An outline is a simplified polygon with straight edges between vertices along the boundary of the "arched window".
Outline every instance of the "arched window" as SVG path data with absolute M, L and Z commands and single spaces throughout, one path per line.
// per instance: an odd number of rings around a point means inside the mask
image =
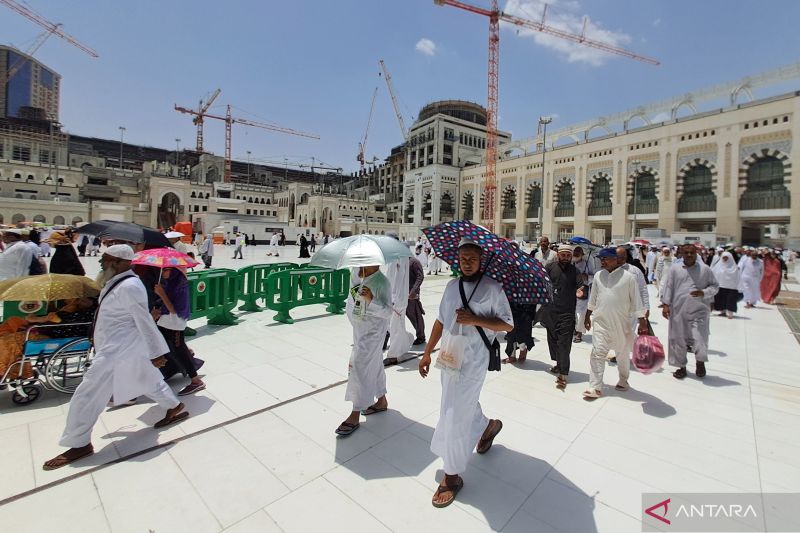
M 539 218 L 539 212 L 542 206 L 542 194 L 541 187 L 537 185 L 529 185 L 527 193 L 527 207 L 526 218 Z
M 574 216 L 574 188 L 572 183 L 566 182 L 559 187 L 557 197 L 557 202 L 555 208 L 555 217 L 569 217 Z
M 22 177 L 20 173 L 15 173 L 14 175 L 14 179 L 20 180 L 21 178 L 22 180 Z
M 24 221 L 25 219 L 24 215 L 22 214 L 17 213 L 13 215 L 11 220 L 12 224 L 17 224 Z
M 39 214 L 34 216 L 33 219 L 34 222 L 39 222 L 43 223 L 47 221 L 46 220 L 44 216 Z
M 508 187 L 503 191 L 501 203 L 502 203 L 502 219 L 511 219 L 516 217 L 516 189 L 513 187 Z
M 612 215 L 612 202 L 610 196 L 610 181 L 604 177 L 596 179 L 592 187 L 591 196 L 588 212 L 589 217 L 590 216 Z
M 690 169 L 686 174 L 683 180 L 683 191 L 678 203 L 678 212 L 703 212 L 716 211 L 716 198 L 713 191 L 712 176 L 711 170 L 705 166 L 697 166 Z
M 59 215 L 58 215 L 53 218 L 53 224 L 57 225 L 61 225 L 65 224 L 65 220 L 63 216 Z
M 72 221 L 72 225 L 76 225 L 83 222 L 83 219 L 79 216 L 75 216 L 77 217 L 73 217 Z
M 775 157 L 767 156 L 760 159 L 750 166 L 747 172 L 746 188 L 740 200 L 740 209 L 744 210 L 763 209 L 784 209 L 790 207 L 790 195 L 785 183 L 785 170 L 782 162 Z
M 415 205 L 414 196 L 412 195 L 407 197 L 406 201 L 405 214 L 404 218 L 406 223 L 412 223 L 414 216 Z
M 452 197 L 449 193 L 443 193 L 441 198 L 440 205 L 440 217 L 443 221 L 447 221 L 452 220 L 455 214 Z
M 469 220 L 473 219 L 474 215 L 474 197 L 472 191 L 467 191 L 464 195 L 462 202 L 463 215 L 464 219 Z
M 430 220 L 432 216 L 432 196 L 430 192 L 425 195 L 423 200 L 422 213 L 423 221 L 426 219 Z
M 29 182 L 34 180 L 35 179 L 33 175 L 31 174 L 30 173 L 27 177 L 26 181 L 28 181 Z
M 638 214 L 649 214 L 658 213 L 659 203 L 656 193 L 656 183 L 655 176 L 649 172 L 645 172 L 637 176 L 634 176 L 634 197 L 629 201 L 628 210 L 628 214 L 634 214 L 634 208 Z
M 196 193 L 195 191 L 191 191 L 190 198 L 196 198 Z

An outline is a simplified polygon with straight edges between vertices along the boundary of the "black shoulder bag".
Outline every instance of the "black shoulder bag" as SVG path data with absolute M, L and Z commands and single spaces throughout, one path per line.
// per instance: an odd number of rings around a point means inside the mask
M 501 362 L 500 353 L 501 347 L 499 341 L 495 338 L 494 342 L 490 343 L 486 334 L 482 327 L 478 326 L 475 326 L 484 343 L 489 351 L 489 356 L 488 371 L 501 371 Z M 468 300 L 466 297 L 463 284 L 463 279 L 459 279 L 459 291 L 464 308 L 472 312 L 468 305 L 478 286 L 483 277 L 480 277 Z
M 94 313 L 94 317 L 88 331 L 88 338 L 91 344 L 94 345 L 94 333 L 98 315 L 101 306 L 103 302 L 117 285 L 134 276 L 125 276 L 125 277 L 118 279 L 112 284 L 109 287 L 107 291 L 103 294 L 103 298 L 98 300 L 98 305 Z

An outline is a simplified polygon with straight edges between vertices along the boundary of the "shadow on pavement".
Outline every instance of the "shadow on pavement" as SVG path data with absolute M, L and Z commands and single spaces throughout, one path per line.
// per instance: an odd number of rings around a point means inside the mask
M 589 496 L 546 461 L 508 448 L 502 444 L 502 431 L 491 450 L 485 455 L 473 454 L 466 472 L 462 474 L 465 486 L 458 494 L 454 505 L 479 510 L 493 531 L 502 531 L 520 510 L 555 528 L 567 526 L 569 530 L 584 533 L 597 533 L 597 529 L 594 517 L 595 503 L 593 496 Z M 396 411 L 383 423 L 393 425 L 399 430 L 414 425 L 405 435 L 401 452 L 392 447 L 393 436 L 372 447 L 372 451 L 385 461 L 378 464 L 374 461 L 359 460 L 359 455 L 347 461 L 336 461 L 365 480 L 374 480 L 404 477 L 418 477 L 424 472 L 440 460 L 429 448 L 434 429 L 409 419 Z M 361 425 L 370 432 L 355 433 L 350 437 L 337 439 L 337 457 L 353 457 L 340 447 L 359 447 L 357 438 L 370 439 L 372 431 L 384 435 L 386 428 L 375 427 L 371 416 Z M 440 467 L 430 480 L 430 494 L 425 501 L 413 504 L 431 505 L 427 499 L 433 495 L 444 474 Z M 374 498 L 393 497 L 386 485 L 376 484 Z M 545 482 L 550 490 L 535 490 Z M 447 508 L 434 511 L 447 514 Z M 413 433 L 414 437 L 409 439 L 408 433 Z

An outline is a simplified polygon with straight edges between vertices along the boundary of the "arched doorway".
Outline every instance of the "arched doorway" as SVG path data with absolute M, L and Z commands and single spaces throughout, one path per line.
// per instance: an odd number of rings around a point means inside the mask
M 716 211 L 716 197 L 713 188 L 713 177 L 711 169 L 705 166 L 699 165 L 690 169 L 683 178 L 682 185 L 682 194 L 678 202 L 677 212 L 705 212 Z
M 53 224 L 58 225 L 63 225 L 65 224 L 65 220 L 63 216 L 59 215 L 58 215 L 53 218 Z M 2 218 L 0 218 L 0 222 L 2 222 Z
M 516 218 L 516 188 L 512 186 L 508 186 L 503 190 L 501 203 L 502 205 L 502 219 L 512 219 Z
M 463 218 L 467 220 L 472 220 L 474 216 L 474 196 L 472 191 L 467 191 L 464 195 L 462 201 Z
M 653 214 L 658 213 L 659 207 L 659 202 L 656 192 L 656 180 L 654 174 L 648 171 L 644 171 L 632 177 L 631 198 L 628 205 L 628 214 L 634 214 L 634 207 L 637 214 Z
M 611 185 L 609 179 L 605 177 L 599 177 L 593 182 L 591 189 L 588 211 L 588 216 L 609 216 L 612 214 Z
M 25 220 L 25 216 L 22 214 L 17 213 L 13 215 L 11 220 L 12 224 L 17 224 L 22 222 Z
M 79 216 L 73 217 L 71 224 L 74 226 L 78 224 L 83 222 L 83 219 Z
M 454 219 L 455 213 L 452 196 L 449 192 L 442 193 L 440 204 L 440 222 L 452 221 Z
M 33 217 L 33 222 L 38 222 L 42 223 L 46 222 L 46 218 L 42 215 L 38 214 Z
M 562 182 L 557 190 L 556 203 L 554 214 L 555 217 L 570 217 L 574 216 L 574 185 L 570 182 Z
M 745 189 L 740 199 L 740 210 L 785 209 L 790 207 L 790 193 L 785 184 L 785 167 L 781 160 L 773 156 L 766 156 L 757 160 L 747 169 L 745 181 Z
M 178 219 L 178 218 L 182 211 L 180 203 L 180 199 L 175 193 L 169 192 L 163 196 L 159 205 L 157 219 L 158 217 L 158 226 L 162 228 L 168 228 L 174 226 Z
M 538 218 L 539 216 L 542 205 L 542 192 L 541 187 L 537 184 L 533 184 L 528 187 L 527 194 L 527 201 L 526 218 Z

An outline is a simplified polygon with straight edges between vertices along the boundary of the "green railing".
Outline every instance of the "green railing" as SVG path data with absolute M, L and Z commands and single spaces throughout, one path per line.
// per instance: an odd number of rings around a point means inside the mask
M 257 312 L 263 309 L 258 305 L 257 300 L 266 298 L 266 290 L 264 282 L 269 273 L 298 268 L 298 264 L 285 262 L 282 263 L 251 265 L 242 268 L 237 271 L 242 278 L 240 298 L 244 303 L 238 309 L 244 311 Z
M 331 313 L 342 314 L 349 291 L 350 273 L 347 269 L 335 270 L 310 267 L 274 272 L 268 275 L 264 281 L 266 298 L 266 307 L 277 312 L 274 321 L 290 324 L 294 322 L 288 312 L 299 306 L 318 304 L 327 304 L 326 310 Z
M 241 289 L 241 277 L 237 271 L 230 269 L 211 269 L 197 272 L 192 272 L 187 275 L 190 285 L 189 291 L 191 312 L 190 319 L 207 317 L 209 325 L 232 325 L 237 322 L 231 311 L 237 306 Z

